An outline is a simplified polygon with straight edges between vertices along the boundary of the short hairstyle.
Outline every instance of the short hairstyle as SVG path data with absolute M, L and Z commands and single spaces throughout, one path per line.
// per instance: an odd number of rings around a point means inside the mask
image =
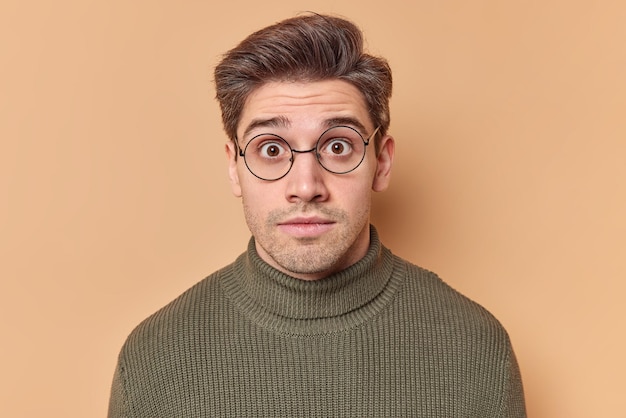
M 277 81 L 296 81 L 311 82 L 332 79 L 344 80 L 355 86 L 363 95 L 374 126 L 380 126 L 378 138 L 386 134 L 390 122 L 389 101 L 392 90 L 392 76 L 390 67 L 385 59 L 364 53 L 363 33 L 355 24 L 342 18 L 315 14 L 308 14 L 287 19 L 260 30 L 250 35 L 234 48 L 226 53 L 215 69 L 216 97 L 220 104 L 224 129 L 231 140 L 235 140 L 237 128 L 243 108 L 248 97 L 255 89 L 268 82 Z

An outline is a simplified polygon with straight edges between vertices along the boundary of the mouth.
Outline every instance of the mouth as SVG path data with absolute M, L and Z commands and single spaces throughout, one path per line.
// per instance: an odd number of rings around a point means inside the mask
M 279 230 L 288 235 L 298 238 L 316 238 L 330 231 L 337 224 L 333 221 L 328 219 L 317 217 L 296 217 L 278 223 Z

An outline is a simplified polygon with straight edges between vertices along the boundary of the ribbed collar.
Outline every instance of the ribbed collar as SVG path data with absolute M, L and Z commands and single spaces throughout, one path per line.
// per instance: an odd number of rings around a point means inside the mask
M 280 325 L 275 322 L 284 321 L 292 325 L 316 322 L 328 331 L 327 327 L 338 320 L 346 325 L 354 325 L 356 318 L 364 319 L 378 311 L 391 297 L 396 286 L 390 286 L 394 264 L 394 256 L 383 246 L 373 225 L 370 229 L 370 245 L 365 257 L 345 270 L 323 279 L 312 281 L 306 281 L 294 278 L 277 270 L 262 260 L 256 251 L 254 239 L 250 240 L 247 252 L 241 255 L 233 265 L 232 275 L 225 277 L 225 288 L 239 307 L 250 316 L 268 326 L 283 329 L 285 324 Z

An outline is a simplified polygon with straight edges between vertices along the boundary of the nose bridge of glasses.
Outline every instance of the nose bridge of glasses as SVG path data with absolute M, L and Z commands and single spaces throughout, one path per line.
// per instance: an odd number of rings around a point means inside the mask
M 317 146 L 314 146 L 313 148 L 306 150 L 298 150 L 290 147 L 292 153 L 301 154 L 310 153 L 314 152 L 317 157 Z
M 298 150 L 290 147 L 291 152 L 291 156 L 289 160 L 290 164 L 290 171 L 291 169 L 291 165 L 292 167 L 295 162 L 295 155 L 298 154 L 305 154 L 312 153 L 314 156 L 317 164 L 321 165 L 323 168 L 323 166 L 320 160 L 320 156 L 318 152 L 317 151 L 317 145 L 307 150 Z

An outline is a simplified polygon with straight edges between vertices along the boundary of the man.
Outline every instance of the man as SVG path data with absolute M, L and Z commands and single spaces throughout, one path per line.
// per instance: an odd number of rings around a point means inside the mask
M 235 195 L 242 198 L 245 216 L 252 237 L 246 252 L 230 265 L 210 275 L 138 326 L 130 335 L 121 352 L 112 387 L 109 417 L 202 417 L 211 416 L 326 417 L 330 416 L 371 417 L 525 417 L 522 386 L 517 363 L 506 331 L 487 311 L 444 284 L 438 277 L 393 255 L 379 240 L 376 230 L 369 224 L 371 193 L 387 189 L 394 155 L 394 140 L 388 133 L 391 72 L 385 60 L 363 53 L 362 33 L 349 21 L 330 16 L 306 15 L 289 19 L 254 33 L 226 55 L 215 70 L 216 90 L 229 140 L 226 149 L 231 186 Z

